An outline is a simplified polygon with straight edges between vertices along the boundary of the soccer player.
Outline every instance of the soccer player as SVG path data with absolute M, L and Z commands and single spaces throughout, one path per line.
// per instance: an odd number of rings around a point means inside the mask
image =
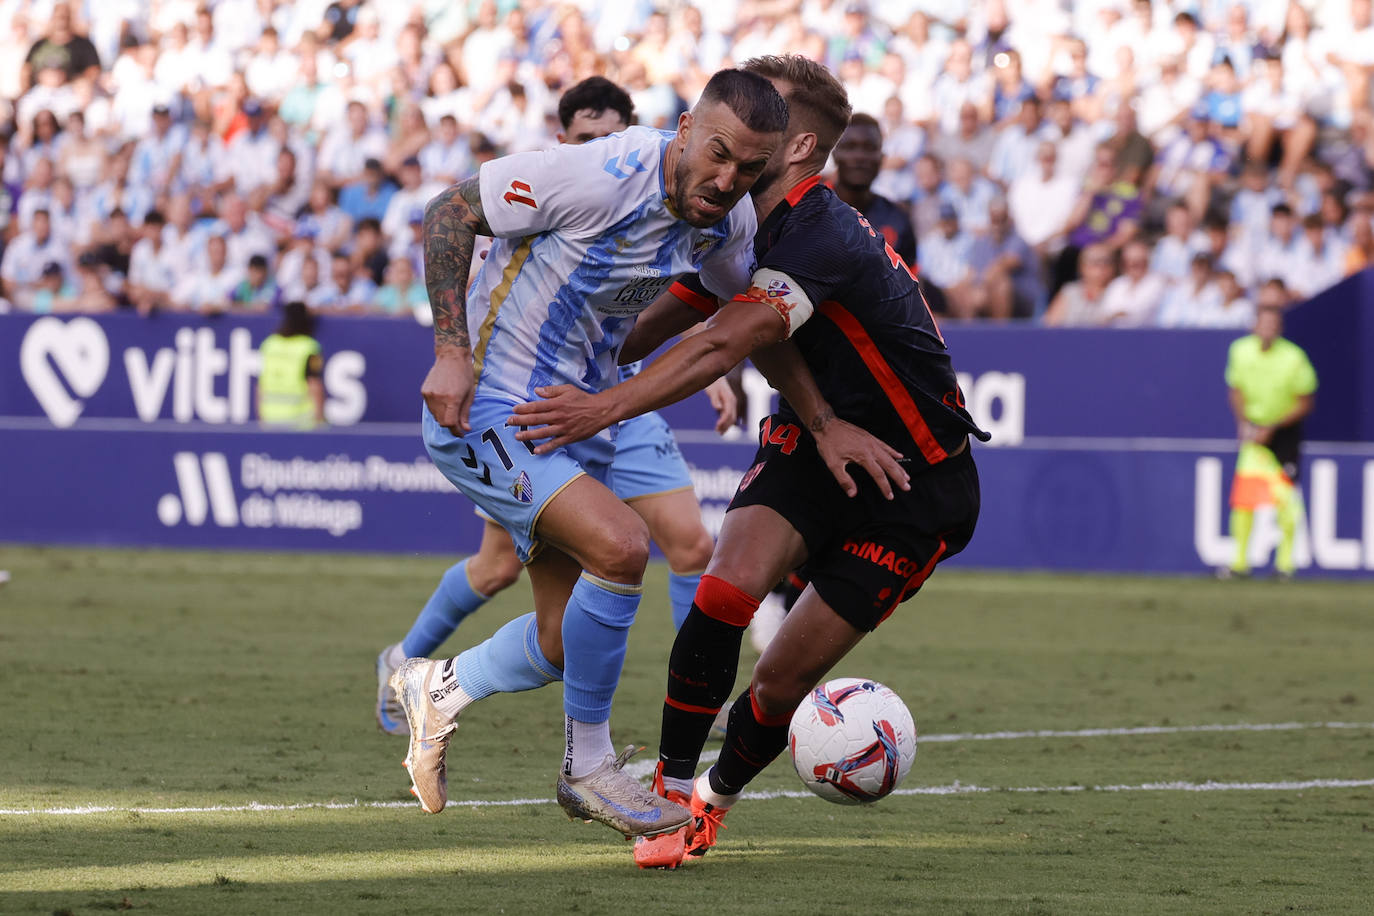
M 979 487 L 967 437 L 987 438 L 966 412 L 947 350 L 910 270 L 867 221 L 820 182 L 820 171 L 851 113 L 844 89 L 826 69 L 799 56 L 753 58 L 743 68 L 770 78 L 789 102 L 788 135 L 753 189 L 754 205 L 763 217 L 755 243 L 758 262 L 749 290 L 721 307 L 703 331 L 678 343 L 634 378 L 594 396 L 571 386 L 539 387 L 540 400 L 516 407 L 510 423 L 528 426 L 516 438 L 539 443 L 535 451 L 562 448 L 621 418 L 663 405 L 698 389 L 749 354 L 770 379 L 806 377 L 787 368 L 799 358 L 815 377 L 811 391 L 798 398 L 796 385 L 783 391 L 785 403 L 761 426 L 759 451 L 730 505 L 710 564 L 671 653 L 655 790 L 693 810 L 693 825 L 635 847 L 640 865 L 674 865 L 711 847 L 721 819 L 754 777 L 784 749 L 791 713 L 838 660 L 920 588 L 938 562 L 961 551 L 973 533 L 979 509 Z M 810 582 L 754 669 L 750 685 L 734 702 L 720 759 L 706 774 L 694 780 L 698 758 L 712 720 L 732 689 L 742 636 L 763 595 L 788 571 L 804 566 Z M 878 473 L 841 485 L 831 478 L 831 436 L 847 422 L 875 432 L 889 447 Z M 686 315 L 670 319 L 657 306 L 642 317 L 625 349 L 656 346 Z M 790 338 L 796 349 L 766 346 Z M 910 473 L 891 463 L 900 454 Z
M 917 255 L 917 240 L 910 218 L 904 208 L 891 200 L 871 191 L 882 165 L 883 138 L 881 126 L 875 118 L 862 112 L 851 116 L 848 126 L 836 144 L 833 153 L 836 169 L 834 189 L 837 196 L 862 214 L 906 263 L 915 267 Z
M 738 70 L 722 70 L 709 80 L 695 108 L 681 116 L 676 133 L 636 127 L 596 142 L 504 157 L 484 164 L 477 175 L 444 191 L 427 205 L 424 230 L 426 283 L 434 318 L 435 360 L 422 386 L 424 439 L 435 463 L 458 488 L 510 532 L 531 578 L 535 615 L 517 618 L 471 652 L 446 660 L 408 659 L 391 679 L 406 711 L 411 734 L 406 762 L 423 810 L 437 813 L 447 802 L 445 756 L 458 714 L 469 704 L 493 693 L 532 689 L 562 678 L 566 719 L 565 754 L 557 782 L 557 800 L 570 815 L 600 821 L 629 836 L 674 830 L 690 821 L 688 809 L 646 791 L 622 769 L 629 752 L 615 756 L 609 736 L 610 707 L 640 596 L 648 549 L 647 526 L 605 484 L 614 446 L 609 434 L 536 454 L 504 422 L 513 407 L 547 384 L 568 384 L 593 393 L 615 383 L 617 353 L 636 316 L 679 276 L 695 271 L 714 293 L 743 288 L 748 282 L 756 221 L 746 193 L 779 143 L 787 120 L 787 107 L 768 79 Z M 477 235 L 496 239 L 470 291 L 467 280 Z M 465 292 L 470 306 L 486 309 L 473 343 L 464 306 Z
M 1237 423 L 1240 446 L 1231 493 L 1230 529 L 1235 551 L 1231 566 L 1218 571 L 1222 578 L 1249 576 L 1250 568 L 1247 555 L 1255 508 L 1270 504 L 1276 508 L 1280 539 L 1273 566 L 1280 578 L 1292 578 L 1295 568 L 1293 552 L 1297 523 L 1302 514 L 1301 495 L 1297 487 L 1300 463 L 1301 423 L 1314 407 L 1317 378 L 1309 358 L 1299 346 L 1281 336 L 1287 293 L 1281 280 L 1269 280 L 1261 290 L 1253 332 L 1230 345 L 1225 373 L 1229 402 Z
M 661 548 L 669 565 L 669 601 L 675 627 L 684 620 L 715 543 L 702 522 L 689 471 L 666 421 L 653 412 L 620 424 L 610 471 L 610 488 L 645 521 L 651 539 Z M 485 524 L 478 552 L 448 569 L 402 641 L 383 649 L 377 660 L 378 689 L 376 715 L 380 729 L 391 734 L 408 734 L 408 724 L 389 677 L 406 658 L 430 656 L 471 613 L 518 580 L 522 566 L 510 534 L 480 510 Z M 626 129 L 633 118 L 633 103 L 627 92 L 604 77 L 592 76 L 572 87 L 560 98 L 558 113 L 562 129 L 557 140 L 576 146 Z M 720 414 L 720 432 L 735 422 L 735 394 L 723 379 L 707 390 Z M 480 324 L 483 315 L 469 315 L 470 324 Z M 621 374 L 632 374 L 632 367 L 622 367 Z

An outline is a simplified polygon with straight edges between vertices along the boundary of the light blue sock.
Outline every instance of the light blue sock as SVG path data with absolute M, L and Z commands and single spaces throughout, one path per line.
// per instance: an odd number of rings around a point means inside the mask
M 517 692 L 538 688 L 562 678 L 562 672 L 548 661 L 539 648 L 535 615 L 531 612 L 507 623 L 483 643 L 464 651 L 456 658 L 455 671 L 459 686 L 474 700 L 480 700 L 493 694 Z
M 456 629 L 463 619 L 486 603 L 490 598 L 473 589 L 467 575 L 467 559 L 447 569 L 433 594 L 417 617 L 401 644 L 405 657 L 429 657 Z
M 628 640 L 628 629 L 633 622 L 640 602 L 642 586 L 613 583 L 584 572 L 575 585 L 564 615 L 562 631 L 565 663 L 564 709 L 567 716 L 583 723 L 601 723 L 609 720 L 612 698 L 619 681 Z
M 675 630 L 679 630 L 691 609 L 697 589 L 700 583 L 701 573 L 689 575 L 681 575 L 670 572 L 668 590 L 673 623 Z

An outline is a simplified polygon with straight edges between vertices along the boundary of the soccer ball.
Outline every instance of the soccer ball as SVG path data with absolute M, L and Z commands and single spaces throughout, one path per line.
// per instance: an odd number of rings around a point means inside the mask
M 789 746 L 795 770 L 808 789 L 827 801 L 849 805 L 875 802 L 889 794 L 908 773 L 916 751 L 916 730 L 909 711 L 896 693 L 879 682 L 859 678 L 840 678 L 827 681 L 813 689 L 794 714 L 789 727 Z

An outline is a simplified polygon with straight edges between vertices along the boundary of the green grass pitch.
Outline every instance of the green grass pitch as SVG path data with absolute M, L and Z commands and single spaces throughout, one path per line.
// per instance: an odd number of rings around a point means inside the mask
M 959 786 L 948 794 L 904 794 L 858 810 L 791 795 L 801 788 L 784 757 L 750 787 L 767 796 L 740 803 L 712 854 L 673 873 L 635 870 L 627 842 L 601 826 L 569 822 L 550 799 L 562 745 L 559 689 L 492 698 L 466 713 L 449 754 L 451 807 L 432 817 L 410 804 L 401 740 L 378 733 L 373 719 L 375 653 L 402 635 L 447 563 L 441 558 L 0 548 L 0 564 L 13 578 L 0 592 L 0 913 L 527 913 L 1370 913 L 1374 881 L 1374 590 L 1366 584 L 993 574 L 946 569 L 833 673 L 879 678 L 906 699 L 924 739 L 903 791 Z M 616 742 L 655 746 L 670 638 L 665 568 L 652 567 L 612 720 Z M 468 620 L 445 649 L 456 654 L 529 605 L 523 582 Z M 986 738 L 991 733 L 1043 730 L 1078 734 Z

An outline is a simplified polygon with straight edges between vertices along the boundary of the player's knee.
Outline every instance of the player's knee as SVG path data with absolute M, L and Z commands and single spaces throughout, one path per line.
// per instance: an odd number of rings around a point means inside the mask
M 712 558 L 715 544 L 714 540 L 704 526 L 698 525 L 693 531 L 669 544 L 659 542 L 669 563 L 671 569 L 685 573 L 695 573 L 706 569 Z
M 755 668 L 751 688 L 755 702 L 761 712 L 768 716 L 778 716 L 789 715 L 796 709 L 813 685 L 791 673 L 774 669 L 766 671 Z
M 646 527 L 640 522 L 604 529 L 596 543 L 587 545 L 584 549 L 584 559 L 587 571 L 597 576 L 614 582 L 637 583 L 641 581 L 648 562 L 649 550 L 649 539 Z
M 519 578 L 522 566 L 514 552 L 488 555 L 479 554 L 471 559 L 468 564 L 467 573 L 471 586 L 482 594 L 491 597 L 514 584 Z

